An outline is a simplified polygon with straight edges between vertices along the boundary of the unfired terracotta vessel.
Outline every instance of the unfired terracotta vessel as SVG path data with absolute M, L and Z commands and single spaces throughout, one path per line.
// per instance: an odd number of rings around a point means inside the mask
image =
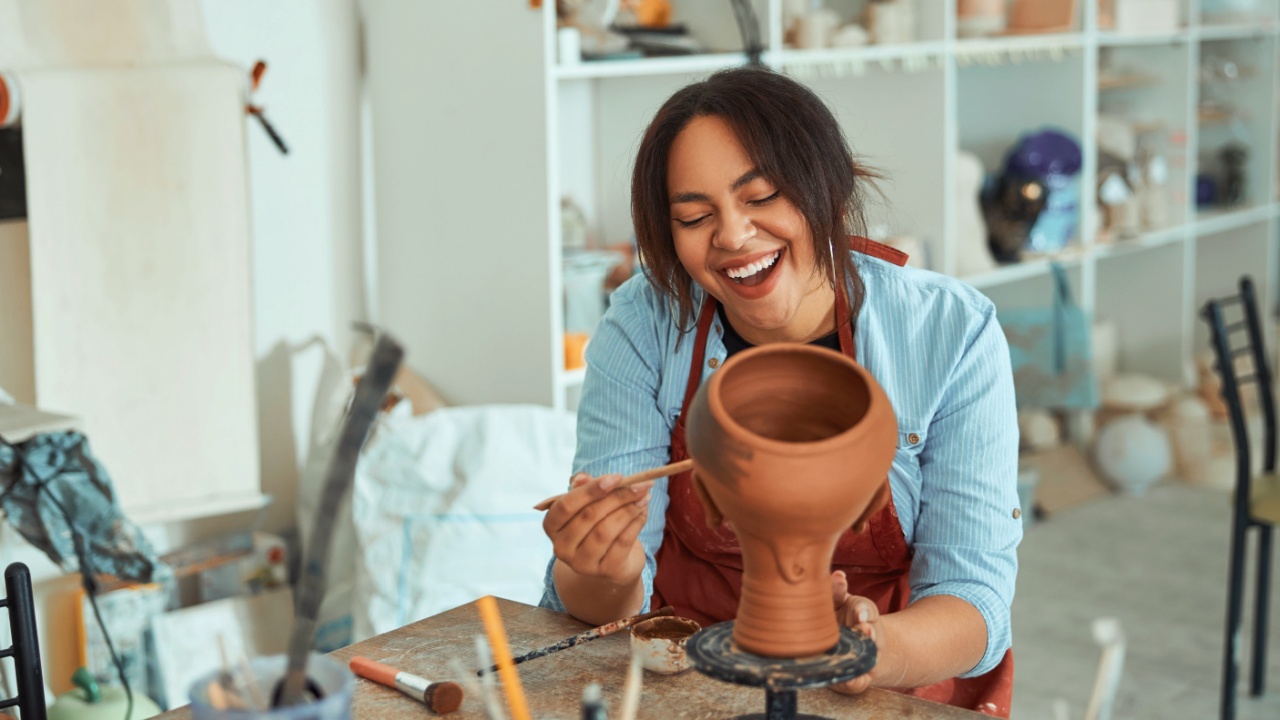
M 737 535 L 742 550 L 744 573 L 733 638 L 738 647 L 758 655 L 791 658 L 822 654 L 838 643 L 839 629 L 833 607 L 830 578 L 832 557 L 840 533 L 863 523 L 886 502 L 887 475 L 895 452 L 897 425 L 888 397 L 868 372 L 846 356 L 825 348 L 793 344 L 770 344 L 736 354 L 698 390 L 687 417 L 688 448 L 694 460 L 694 485 L 702 500 L 710 528 L 727 520 Z

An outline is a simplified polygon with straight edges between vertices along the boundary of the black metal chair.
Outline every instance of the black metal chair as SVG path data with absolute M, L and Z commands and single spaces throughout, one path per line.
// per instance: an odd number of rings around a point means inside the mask
M 1240 669 L 1239 645 L 1243 614 L 1245 566 L 1249 530 L 1257 530 L 1252 667 L 1249 686 L 1251 696 L 1262 696 L 1265 684 L 1270 570 L 1272 562 L 1272 526 L 1280 522 L 1280 477 L 1276 473 L 1276 418 L 1272 381 L 1253 282 L 1246 275 L 1239 280 L 1239 294 L 1209 301 L 1202 311 L 1209 325 L 1211 340 L 1221 381 L 1221 393 L 1228 410 L 1231 431 L 1236 451 L 1236 481 L 1231 534 L 1230 569 L 1221 697 L 1221 719 L 1231 720 L 1235 717 L 1237 681 Z M 1252 474 L 1251 448 L 1241 390 L 1248 383 L 1256 386 L 1263 423 L 1261 474 Z M 1238 375 L 1237 360 L 1247 357 L 1252 368 Z
M 6 596 L 0 603 L 7 611 L 13 644 L 9 648 L 0 650 L 0 658 L 12 657 L 18 691 L 17 696 L 0 701 L 0 709 L 19 707 L 21 720 L 46 720 L 46 710 L 43 679 L 35 619 L 31 580 L 29 570 L 25 564 L 16 562 L 9 565 L 5 571 Z

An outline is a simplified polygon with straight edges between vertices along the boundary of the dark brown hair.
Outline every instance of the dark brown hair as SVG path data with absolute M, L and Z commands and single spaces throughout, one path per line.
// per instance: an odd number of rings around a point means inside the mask
M 692 279 L 678 260 L 672 235 L 667 174 L 669 152 L 678 134 L 696 117 L 715 116 L 727 122 L 759 172 L 803 215 L 811 232 L 817 270 L 849 288 L 850 318 L 856 318 L 866 292 L 846 243 L 846 234 L 864 234 L 863 184 L 879 177 L 878 173 L 856 162 L 837 121 L 823 101 L 807 87 L 779 73 L 759 68 L 739 68 L 721 71 L 700 82 L 682 88 L 664 103 L 643 135 L 632 177 L 632 213 L 639 251 L 649 282 L 675 304 L 680 328 L 687 330 L 693 323 Z M 834 268 L 831 247 L 835 247 Z

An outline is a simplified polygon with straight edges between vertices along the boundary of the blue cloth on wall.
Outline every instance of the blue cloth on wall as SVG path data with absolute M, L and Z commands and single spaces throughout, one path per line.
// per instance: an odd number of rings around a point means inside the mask
M 998 317 L 1009 345 L 1018 408 L 1089 409 L 1099 406 L 1098 392 L 1092 368 L 1091 333 L 1089 322 L 1084 312 L 1073 300 L 1067 275 L 1059 264 L 1053 263 L 1050 269 L 1055 288 L 1049 307 L 998 311 Z
M 150 544 L 137 526 L 127 519 L 115 498 L 110 477 L 91 452 L 86 438 L 78 431 L 40 434 L 18 445 L 0 441 L 0 506 L 9 522 L 30 542 L 66 571 L 76 570 L 79 565 L 73 532 L 83 537 L 84 549 L 95 573 L 113 575 L 121 579 L 142 583 L 167 581 L 173 577 L 171 569 L 158 559 Z

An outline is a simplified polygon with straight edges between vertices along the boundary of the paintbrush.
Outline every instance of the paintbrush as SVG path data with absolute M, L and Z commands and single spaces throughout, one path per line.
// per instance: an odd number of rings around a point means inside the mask
M 642 668 L 639 655 L 632 651 L 623 690 L 623 695 L 619 710 L 619 720 L 635 720 L 637 715 L 642 687 Z
M 513 665 L 548 655 L 613 633 L 630 627 L 640 622 L 655 617 L 674 615 L 673 607 L 665 606 L 658 610 L 617 620 L 564 639 L 554 644 L 528 652 L 512 660 Z M 492 665 L 487 668 L 476 671 L 477 676 L 487 672 L 493 672 L 497 670 L 497 665 Z
M 693 469 L 693 459 L 687 459 L 681 461 L 633 474 L 625 477 L 616 485 L 614 489 L 620 488 L 647 481 L 667 477 Z M 558 500 L 563 498 L 566 494 L 561 494 L 546 499 L 534 506 L 534 510 L 543 511 L 547 510 Z

